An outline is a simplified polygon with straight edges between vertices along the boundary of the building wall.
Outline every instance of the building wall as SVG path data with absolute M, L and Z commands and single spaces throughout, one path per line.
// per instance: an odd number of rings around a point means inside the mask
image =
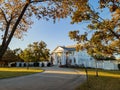
M 61 58 L 61 63 L 58 63 L 57 60 L 58 55 L 57 57 L 57 52 L 53 54 L 54 60 L 54 65 L 59 65 L 57 66 L 62 65 L 66 65 L 66 60 L 68 56 L 68 63 L 71 65 L 78 65 L 79 66 L 84 65 L 85 67 L 96 68 L 96 65 L 98 69 L 99 68 L 109 70 L 118 70 L 118 62 L 112 61 L 103 61 L 105 60 L 101 61 L 96 61 L 89 55 L 88 55 L 86 51 L 78 51 L 80 52 L 72 51 L 72 53 L 68 55 L 67 56 L 66 58 L 66 51 L 63 50 L 62 54 L 60 58 Z

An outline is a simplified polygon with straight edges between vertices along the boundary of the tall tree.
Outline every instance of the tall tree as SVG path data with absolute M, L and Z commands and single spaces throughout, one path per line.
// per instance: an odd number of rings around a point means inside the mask
M 88 25 L 87 23 L 88 32 L 87 30 L 84 34 L 80 34 L 79 30 L 71 31 L 69 33 L 70 38 L 76 41 L 77 41 L 77 50 L 82 50 L 86 49 L 90 55 L 95 55 L 97 54 L 109 56 L 109 57 L 116 53 L 119 54 L 120 52 L 120 18 L 120 1 L 118 0 L 95 0 L 95 2 L 99 4 L 97 5 L 99 6 L 91 5 L 91 0 L 80 0 L 78 5 L 77 3 L 76 5 L 76 11 L 73 13 L 72 18 L 72 23 L 80 23 L 84 21 L 89 21 Z M 104 17 L 104 12 L 108 11 L 109 9 L 109 19 L 108 17 Z M 92 33 L 91 37 L 88 38 L 89 34 L 89 31 L 93 32 Z M 84 2 L 84 4 L 81 3 Z
M 20 54 L 20 57 L 26 61 L 29 61 L 27 60 L 35 62 L 41 61 L 45 61 L 49 59 L 49 53 L 50 55 L 49 51 L 51 50 L 47 49 L 46 45 L 47 46 L 48 45 L 44 42 L 42 41 L 40 42 L 33 42 L 33 44 L 29 44 L 27 48 Z
M 20 53 L 20 57 L 26 62 L 31 61 L 32 57 L 31 59 L 31 54 L 32 54 L 30 50 L 26 48 L 25 50 Z
M 62 18 L 66 17 L 66 16 L 70 10 L 70 8 L 66 9 L 64 9 L 68 6 L 68 2 L 66 2 L 66 0 L 34 0 L 0 0 L 0 31 L 2 32 L 1 39 L 2 37 L 2 42 L 0 48 L 0 61 L 5 52 L 8 47 L 9 43 L 10 43 L 13 36 L 19 38 L 20 38 L 24 35 L 24 31 L 25 32 L 30 28 L 33 23 L 32 18 L 34 16 L 38 19 L 44 19 L 49 20 L 49 18 L 53 18 L 51 19 L 56 20 L 58 18 Z
M 91 0 L 79 0 L 76 5 L 76 9 L 73 13 L 72 18 L 72 24 L 77 23 L 83 23 L 87 21 L 88 22 L 87 25 L 88 31 L 87 30 L 84 34 L 80 33 L 80 30 L 70 31 L 69 34 L 70 38 L 78 42 L 77 43 L 76 49 L 79 51 L 80 50 L 87 50 L 87 51 L 91 56 L 96 57 L 98 55 L 106 56 L 110 57 L 114 55 L 115 53 L 119 54 L 120 52 L 120 1 L 118 0 L 96 0 L 93 2 L 97 4 L 96 5 L 92 5 Z M 109 17 L 105 17 L 104 11 L 105 13 L 106 11 L 110 12 L 108 13 Z M 88 32 L 93 32 L 92 33 L 91 38 L 89 35 L 91 34 Z
M 18 55 L 22 52 L 21 48 L 17 48 L 13 50 L 14 54 L 18 56 L 20 56 Z
M 8 63 L 12 62 L 23 61 L 19 56 L 15 54 L 13 50 L 7 49 L 7 50 L 4 55 L 2 61 L 3 63 L 4 61 L 7 66 L 8 64 Z

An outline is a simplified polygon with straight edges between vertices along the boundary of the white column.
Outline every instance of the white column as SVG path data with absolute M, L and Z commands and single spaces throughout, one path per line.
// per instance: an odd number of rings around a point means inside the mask
M 65 65 L 65 54 L 66 53 L 62 52 L 61 59 L 61 65 Z
M 53 63 L 55 65 L 57 65 L 57 56 L 55 52 L 53 55 L 54 60 Z
M 76 64 L 79 65 L 80 63 L 79 64 L 80 61 L 79 52 L 76 52 Z

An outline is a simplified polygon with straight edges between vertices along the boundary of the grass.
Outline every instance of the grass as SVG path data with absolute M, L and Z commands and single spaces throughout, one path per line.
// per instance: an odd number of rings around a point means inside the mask
M 120 71 L 111 71 L 103 70 L 99 70 L 99 77 L 96 77 L 95 74 L 95 70 L 93 69 L 89 69 L 88 71 L 89 77 L 88 78 L 89 88 L 87 82 L 84 83 L 76 88 L 76 90 L 120 90 Z M 84 75 L 85 73 L 83 69 L 79 69 L 81 70 Z
M 17 67 L 19 68 L 0 68 L 0 79 L 7 78 L 15 77 L 27 75 L 41 72 L 44 71 L 39 68 L 29 68 L 27 71 L 27 68 L 21 68 Z

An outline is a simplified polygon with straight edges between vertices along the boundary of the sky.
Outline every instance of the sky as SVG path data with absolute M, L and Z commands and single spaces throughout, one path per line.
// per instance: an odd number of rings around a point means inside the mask
M 79 24 L 73 24 L 75 25 L 70 24 L 70 20 L 71 22 L 70 18 L 65 18 L 67 19 L 62 19 L 58 21 L 55 22 L 57 23 L 53 23 L 53 22 L 51 19 L 50 21 L 40 20 L 34 19 L 34 23 L 30 29 L 28 31 L 24 37 L 23 35 L 23 38 L 19 40 L 20 39 L 17 39 L 13 38 L 9 46 L 12 49 L 19 48 L 24 49 L 26 48 L 28 44 L 35 42 L 37 42 L 38 40 L 38 42 L 42 40 L 43 41 L 47 44 L 47 49 L 48 47 L 51 51 L 53 50 L 58 46 L 63 46 L 74 45 L 76 42 L 72 40 L 71 41 L 68 35 L 69 31 L 78 30 L 80 30 L 81 29 L 80 33 L 81 32 L 82 34 L 86 29 L 85 28 L 86 28 L 84 24 L 83 23 Z M 83 29 L 84 29 L 85 29 L 84 31 Z

